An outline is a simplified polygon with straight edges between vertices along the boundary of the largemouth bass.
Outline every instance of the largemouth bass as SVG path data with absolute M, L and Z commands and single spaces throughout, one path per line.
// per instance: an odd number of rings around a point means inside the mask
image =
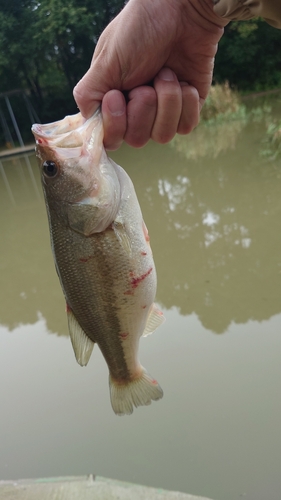
M 146 405 L 161 398 L 163 393 L 157 381 L 151 377 L 141 365 L 138 359 L 139 338 L 153 332 L 165 319 L 154 303 L 156 288 L 156 273 L 146 227 L 132 182 L 127 173 L 107 156 L 103 146 L 103 126 L 101 112 L 97 111 L 87 122 L 80 113 L 46 125 L 36 124 L 31 128 L 36 140 L 36 154 L 40 164 L 42 182 L 49 222 L 51 242 L 56 268 L 65 297 L 69 331 L 76 359 L 82 367 L 88 363 L 95 343 L 97 343 L 108 365 L 111 402 L 114 412 L 119 415 L 131 414 L 134 406 Z

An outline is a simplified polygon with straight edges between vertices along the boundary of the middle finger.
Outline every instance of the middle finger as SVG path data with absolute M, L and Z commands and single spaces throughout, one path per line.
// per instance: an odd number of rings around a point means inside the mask
M 182 109 L 182 94 L 181 87 L 174 72 L 168 68 L 164 67 L 154 79 L 154 86 L 157 96 L 157 102 L 158 102 L 156 118 L 153 127 L 151 136 L 154 141 L 164 144 L 168 142 L 173 138 L 177 131 Z

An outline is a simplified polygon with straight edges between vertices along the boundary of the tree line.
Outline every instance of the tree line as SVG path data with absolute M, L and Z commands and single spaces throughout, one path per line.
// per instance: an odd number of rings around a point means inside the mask
M 44 123 L 77 111 L 72 95 L 72 88 L 88 69 L 95 45 L 102 30 L 118 13 L 124 5 L 124 0 L 51 0 L 1 0 L 0 9 L 0 93 L 14 89 L 27 89 L 30 94 L 33 105 Z M 244 92 L 262 90 L 281 86 L 281 68 L 280 51 L 281 31 L 268 26 L 262 19 L 239 23 L 234 22 L 226 27 L 225 34 L 220 43 L 215 66 L 214 81 L 221 82 L 228 80 L 230 85 Z

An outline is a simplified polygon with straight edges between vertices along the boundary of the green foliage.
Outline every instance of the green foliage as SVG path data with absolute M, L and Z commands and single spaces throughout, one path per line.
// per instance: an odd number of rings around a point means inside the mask
M 239 137 L 248 122 L 250 114 L 242 102 L 238 93 L 230 88 L 228 82 L 221 85 L 217 84 L 212 86 L 201 112 L 201 120 L 198 127 L 194 130 L 190 136 L 183 136 L 177 135 L 171 143 L 171 146 L 181 153 L 189 160 L 197 160 L 204 157 L 215 158 L 220 154 L 230 149 L 235 149 Z
M 213 85 L 201 113 L 201 121 L 191 135 L 186 136 L 176 135 L 171 142 L 171 147 L 175 148 L 189 160 L 198 160 L 202 158 L 216 159 L 221 154 L 231 149 L 235 150 L 247 127 L 254 131 L 257 127 L 263 131 L 263 139 L 254 148 L 265 161 L 265 165 L 268 164 L 268 160 L 276 162 L 281 160 L 281 123 L 280 119 L 281 99 L 272 95 L 263 96 L 253 101 L 246 99 L 244 104 L 240 95 L 234 91 L 226 83 Z
M 13 89 L 28 89 L 34 106 L 42 121 L 52 121 L 77 110 L 72 94 L 73 87 L 88 69 L 96 43 L 101 32 L 110 21 L 123 7 L 125 0 L 51 0 L 0 0 L 0 93 Z M 230 91 L 235 87 L 240 91 L 251 91 L 281 86 L 281 64 L 280 53 L 281 31 L 271 27 L 260 19 L 246 22 L 231 22 L 225 29 L 225 34 L 220 43 L 215 67 L 214 80 L 220 82 L 229 81 L 229 85 L 225 84 L 211 91 L 202 112 L 202 119 L 211 124 L 213 119 L 218 120 L 232 119 L 243 115 L 244 109 L 236 93 Z M 15 112 L 21 113 L 21 106 L 16 104 Z
M 275 160 L 281 158 L 281 121 L 273 121 L 268 124 L 266 132 L 266 136 L 263 142 L 263 146 L 261 149 L 261 155 L 271 160 Z
M 216 60 L 214 75 L 215 81 L 220 82 L 228 80 L 231 86 L 235 86 L 239 90 L 245 91 L 262 90 L 281 86 L 281 63 L 280 56 L 281 30 L 274 29 L 261 19 L 257 19 L 245 22 L 231 22 L 225 29 L 225 33 L 220 42 Z
M 213 85 L 206 100 L 201 112 L 201 119 L 206 123 L 211 124 L 215 121 L 221 121 L 231 120 L 242 117 L 245 113 L 245 106 L 241 102 L 241 98 L 237 92 L 230 88 L 229 83 L 225 82 L 226 83 Z
M 66 1 L 60 0 L 1 0 L 0 9 L 0 92 L 18 88 L 26 88 L 30 90 L 33 98 L 33 102 L 42 120 L 58 119 L 65 113 L 75 112 L 76 108 L 72 95 L 72 88 L 88 69 L 96 42 L 103 29 L 120 10 L 124 4 L 124 0 L 70 0 Z

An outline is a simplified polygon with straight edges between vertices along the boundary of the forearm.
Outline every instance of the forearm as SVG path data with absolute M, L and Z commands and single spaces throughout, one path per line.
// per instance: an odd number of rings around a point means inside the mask
M 247 20 L 256 17 L 262 17 L 271 25 L 277 28 L 281 29 L 281 4 L 280 0 L 213 0 L 214 4 L 214 11 L 220 16 L 229 20 Z

